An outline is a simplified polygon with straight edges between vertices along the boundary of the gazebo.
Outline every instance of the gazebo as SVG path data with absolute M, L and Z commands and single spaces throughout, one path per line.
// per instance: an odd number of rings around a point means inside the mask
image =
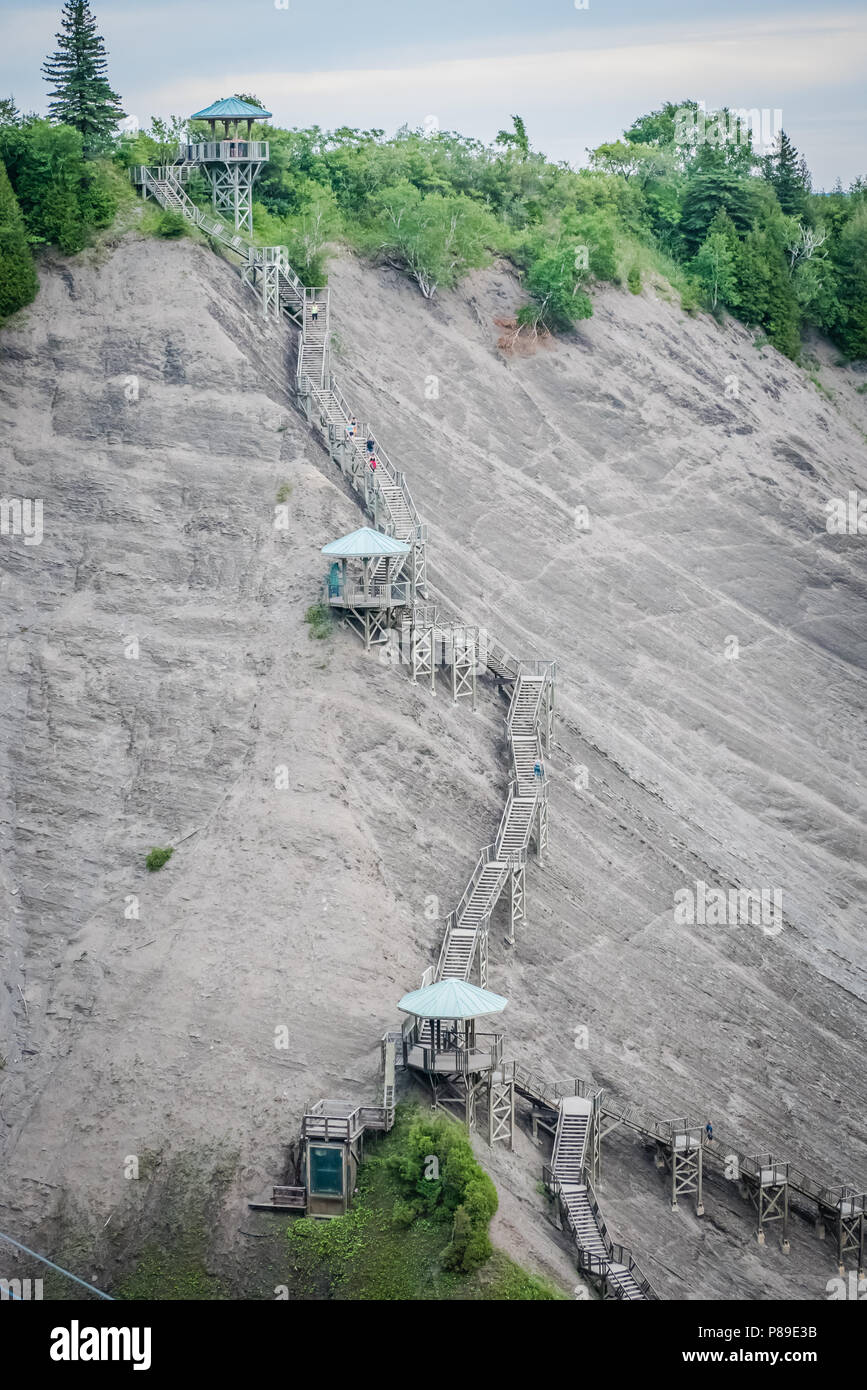
M 252 238 L 252 186 L 263 165 L 269 158 L 269 142 L 251 140 L 252 123 L 270 119 L 272 113 L 238 97 L 220 100 L 192 115 L 190 121 L 208 121 L 211 137 L 209 141 L 189 141 L 180 149 L 183 162 L 200 168 L 211 184 L 214 213 L 226 213 L 233 217 L 236 230 L 247 232 Z M 224 127 L 221 140 L 216 128 L 218 123 Z M 245 122 L 246 135 L 239 129 Z
M 393 610 L 412 602 L 412 584 L 410 578 L 401 576 L 411 549 L 409 545 L 369 527 L 363 527 L 322 547 L 321 553 L 332 561 L 327 581 L 327 601 L 332 608 L 344 610 L 346 618 L 361 632 L 366 648 L 387 642 L 387 630 Z
M 210 106 L 192 115 L 189 120 L 204 120 L 209 123 L 213 140 L 217 140 L 216 129 L 217 122 L 222 122 L 224 129 L 224 140 L 230 140 L 230 126 L 234 126 L 234 135 L 237 139 L 239 123 L 245 121 L 247 125 L 247 137 L 249 141 L 253 122 L 270 119 L 272 113 L 237 97 L 221 99 Z
M 461 979 L 445 978 L 404 995 L 397 1007 L 408 1016 L 402 1028 L 404 1065 L 423 1074 L 431 1084 L 436 1105 L 448 1111 L 457 1108 L 470 1129 L 475 1125 L 478 1096 L 487 1097 L 489 1143 L 506 1138 L 511 1146 L 514 1123 L 514 1084 L 502 1062 L 503 1036 L 499 1033 L 478 1033 L 477 1020 L 503 1011 L 508 999 Z

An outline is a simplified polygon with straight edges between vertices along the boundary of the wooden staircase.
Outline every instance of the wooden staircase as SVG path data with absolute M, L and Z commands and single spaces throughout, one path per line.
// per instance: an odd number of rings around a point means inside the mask
M 637 1301 L 645 1301 L 655 1296 L 629 1254 L 611 1241 L 591 1188 L 585 1178 L 585 1163 L 593 1116 L 593 1103 L 587 1098 L 577 1096 L 560 1098 L 558 1120 L 551 1169 L 554 1184 L 569 1227 L 579 1251 L 579 1268 L 600 1283 L 605 1298 Z

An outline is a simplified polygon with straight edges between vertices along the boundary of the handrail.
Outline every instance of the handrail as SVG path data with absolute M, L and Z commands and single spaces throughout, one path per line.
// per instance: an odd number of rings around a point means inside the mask
M 206 162 L 216 160 L 256 160 L 267 161 L 269 157 L 269 142 L 230 138 L 218 141 L 192 141 L 182 142 L 178 148 L 178 158 L 190 162 Z

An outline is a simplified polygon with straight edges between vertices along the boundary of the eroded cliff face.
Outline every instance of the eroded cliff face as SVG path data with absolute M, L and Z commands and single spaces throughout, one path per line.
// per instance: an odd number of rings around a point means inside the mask
M 317 643 L 303 620 L 322 577 L 321 545 L 362 522 L 356 502 L 290 400 L 292 330 L 263 324 L 236 274 L 203 246 L 158 244 L 129 236 L 110 253 L 45 266 L 39 300 L 3 331 L 0 388 L 3 495 L 44 499 L 42 544 L 3 536 L 3 729 L 0 1133 L 5 1229 L 30 1230 L 63 1205 L 72 1224 L 123 1223 L 143 1199 L 123 1174 L 126 1156 L 201 1147 L 237 1152 L 235 1206 L 280 1176 L 304 1101 L 318 1095 L 375 1096 L 378 1038 L 440 944 L 425 906 L 453 907 L 503 805 L 502 704 L 491 690 L 474 713 L 421 691 L 343 632 Z M 431 307 L 394 276 L 343 258 L 331 273 L 340 384 L 401 466 L 431 532 L 431 574 L 441 596 L 520 653 L 558 659 L 559 743 L 550 762 L 552 848 L 547 866 L 528 871 L 528 921 L 512 954 L 493 936 L 490 985 L 508 995 L 508 1052 L 555 1077 L 587 1075 L 661 1114 L 707 1118 L 748 1151 L 771 1150 L 832 1181 L 863 1175 L 863 918 L 865 538 L 826 532 L 824 503 L 863 484 L 863 398 L 828 364 L 838 397 L 828 402 L 799 370 L 734 326 L 686 319 L 653 288 L 638 298 L 608 289 L 574 340 L 505 361 L 494 346 L 520 294 L 506 270 L 484 271 Z M 831 1256 L 805 1238 L 795 1259 L 749 1250 L 751 1222 L 731 1192 L 720 1190 L 713 1221 L 673 1220 L 646 1155 L 613 1140 L 603 1196 L 607 1220 L 668 1296 L 823 1297 Z M 563 1275 L 534 1190 L 540 1159 L 522 1134 L 518 1153 L 491 1160 L 504 1197 L 499 1236 L 526 1259 Z M 781 891 L 784 929 L 676 924 L 674 894 L 697 883 Z M 147 849 L 170 843 L 176 854 L 158 875 L 144 871 Z M 288 530 L 274 529 L 274 503 L 287 483 Z

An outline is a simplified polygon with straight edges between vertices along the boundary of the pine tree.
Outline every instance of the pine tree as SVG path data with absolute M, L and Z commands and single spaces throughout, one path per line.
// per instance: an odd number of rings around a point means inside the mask
M 854 358 L 867 358 L 867 207 L 862 204 L 843 228 L 834 257 L 838 278 L 838 290 L 844 321 L 837 338 L 848 355 Z
M 806 211 L 809 187 L 809 173 L 806 163 L 785 131 L 781 131 L 776 149 L 764 159 L 764 177 L 774 187 L 783 212 L 788 215 L 801 215 Z
M 46 81 L 53 84 L 49 113 L 54 120 L 71 126 L 81 133 L 86 154 L 91 155 L 99 149 L 124 115 L 118 95 L 113 91 L 106 76 L 107 64 L 103 38 L 96 32 L 96 21 L 90 10 L 89 0 L 65 0 L 56 53 L 45 61 L 42 70 Z
M 4 165 L 0 161 L 0 321 L 33 299 L 38 288 L 38 282 L 29 246 L 23 218 Z

